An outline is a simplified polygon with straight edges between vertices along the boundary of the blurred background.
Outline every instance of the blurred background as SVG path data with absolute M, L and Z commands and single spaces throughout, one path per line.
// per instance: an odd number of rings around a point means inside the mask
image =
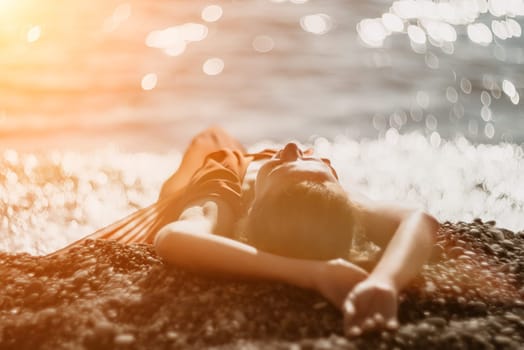
M 341 134 L 356 139 L 384 137 L 392 139 L 415 130 L 428 138 L 432 145 L 461 136 L 474 143 L 524 142 L 524 125 L 520 97 L 524 83 L 524 43 L 522 36 L 524 2 L 519 0 L 382 1 L 258 0 L 201 1 L 197 0 L 88 0 L 0 0 L 0 134 L 4 147 L 34 150 L 45 148 L 86 149 L 113 144 L 130 151 L 155 151 L 182 147 L 195 132 L 210 124 L 221 124 L 247 144 L 264 139 L 278 141 L 293 138 L 306 142 L 316 135 L 332 138 Z

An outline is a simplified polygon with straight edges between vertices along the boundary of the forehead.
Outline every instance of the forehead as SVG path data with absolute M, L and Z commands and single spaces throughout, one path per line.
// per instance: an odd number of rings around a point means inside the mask
M 324 181 L 333 180 L 333 176 L 329 167 L 321 161 L 317 160 L 297 160 L 299 161 L 289 162 L 278 166 L 269 173 L 267 177 L 284 182 L 293 182 L 303 180 Z

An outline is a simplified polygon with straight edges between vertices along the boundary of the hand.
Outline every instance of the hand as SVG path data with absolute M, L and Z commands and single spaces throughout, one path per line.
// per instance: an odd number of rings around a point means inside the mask
M 348 294 L 343 307 L 345 333 L 349 336 L 358 336 L 365 332 L 384 328 L 392 330 L 398 328 L 397 312 L 398 306 L 398 293 L 394 287 L 386 283 L 369 279 L 360 283 Z
M 333 260 L 318 262 L 320 263 L 319 268 L 313 271 L 314 288 L 335 306 L 341 310 L 346 297 L 356 284 L 366 279 L 368 275 L 366 271 L 357 266 L 342 259 L 333 259 Z

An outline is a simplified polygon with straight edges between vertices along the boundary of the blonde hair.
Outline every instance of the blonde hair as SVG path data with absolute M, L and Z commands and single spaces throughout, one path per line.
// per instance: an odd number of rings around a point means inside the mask
M 275 193 L 270 193 L 262 198 L 256 199 L 243 222 L 243 235 L 246 242 L 262 250 L 284 256 L 307 259 L 325 260 L 335 258 L 342 258 L 349 259 L 350 253 L 354 239 L 355 228 L 359 226 L 357 222 L 357 208 L 350 200 L 340 185 L 328 182 L 322 183 L 307 181 L 301 181 Z

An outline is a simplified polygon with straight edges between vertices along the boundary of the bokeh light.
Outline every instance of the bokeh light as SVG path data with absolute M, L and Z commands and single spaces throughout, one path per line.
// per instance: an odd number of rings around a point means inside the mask
M 215 75 L 219 75 L 223 71 L 224 67 L 224 62 L 222 59 L 218 58 L 210 58 L 203 63 L 202 69 L 205 74 L 213 76 Z
M 35 42 L 40 38 L 41 34 L 41 30 L 40 26 L 32 26 L 27 33 L 27 41 L 30 43 Z
M 186 24 L 170 27 L 160 30 L 151 31 L 146 38 L 146 45 L 153 48 L 163 49 L 170 56 L 177 56 L 183 53 L 186 49 L 187 44 L 204 40 L 208 34 L 208 27 L 204 25 L 196 23 L 186 23 Z
M 324 34 L 328 32 L 332 29 L 332 22 L 331 17 L 323 13 L 309 15 L 303 16 L 300 20 L 300 25 L 304 31 L 318 35 Z
M 205 7 L 202 11 L 201 16 L 204 21 L 209 22 L 213 22 L 217 21 L 222 17 L 223 11 L 221 6 L 217 5 L 210 5 Z
M 156 87 L 158 79 L 156 74 L 154 73 L 149 73 L 145 75 L 144 75 L 141 81 L 141 86 L 143 90 L 152 90 Z
M 412 25 L 408 26 L 407 31 L 409 37 L 412 42 L 416 44 L 422 45 L 426 43 L 426 34 L 423 29 L 416 25 Z
M 467 34 L 471 41 L 483 46 L 489 45 L 493 39 L 493 34 L 502 40 L 513 37 L 521 37 L 521 25 L 511 17 L 524 15 L 524 2 L 516 0 L 512 1 L 478 0 L 446 1 L 427 1 L 402 0 L 393 2 L 389 12 L 382 14 L 382 20 L 388 31 L 385 35 L 385 38 L 395 32 L 402 32 L 403 28 L 407 28 L 407 34 L 414 45 L 412 49 L 418 52 L 425 52 L 416 45 L 423 45 L 425 41 L 424 37 L 427 35 L 431 44 L 437 47 L 441 47 L 443 51 L 451 51 L 453 46 L 445 43 L 451 43 L 457 41 L 457 26 L 467 26 Z M 368 38 L 375 36 L 376 28 L 369 26 L 362 28 L 360 21 L 359 34 L 363 42 L 368 43 Z M 493 16 L 497 18 L 491 22 L 491 28 L 480 21 L 480 17 L 488 12 Z M 383 46 L 375 44 L 381 41 L 374 41 L 373 46 Z M 416 28 L 421 26 L 425 32 Z
M 471 41 L 484 46 L 488 45 L 492 42 L 493 38 L 492 33 L 488 27 L 483 23 L 476 23 L 468 25 L 467 30 L 467 34 Z
M 387 36 L 387 31 L 384 25 L 382 20 L 374 19 L 364 19 L 357 24 L 357 31 L 359 34 L 361 40 L 367 45 L 371 47 L 382 47 L 384 40 Z

